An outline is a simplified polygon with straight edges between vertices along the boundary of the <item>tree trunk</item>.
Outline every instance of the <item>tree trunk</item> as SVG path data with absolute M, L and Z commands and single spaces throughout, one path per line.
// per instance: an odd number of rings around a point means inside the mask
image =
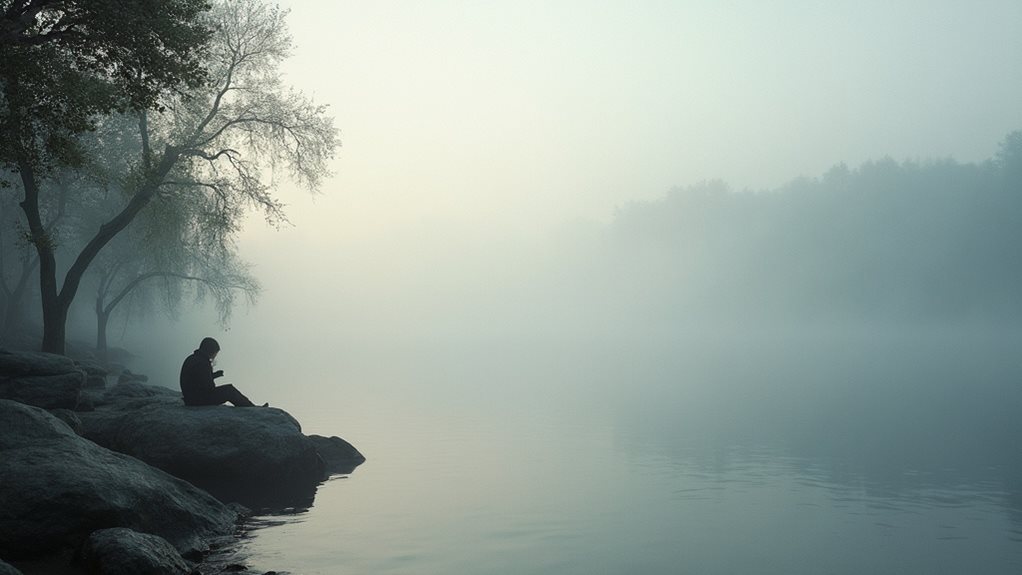
M 53 241 L 43 226 L 39 209 L 39 192 L 32 164 L 22 156 L 18 163 L 24 191 L 24 199 L 20 204 L 28 222 L 31 239 L 39 257 L 40 289 L 43 317 L 43 334 L 42 351 L 52 353 L 63 354 L 65 349 L 65 323 L 69 305 L 63 303 L 57 292 L 56 271 L 56 264 Z
M 41 350 L 45 352 L 63 355 L 65 351 L 66 322 L 68 309 L 60 305 L 60 301 L 48 302 L 44 299 L 43 306 L 43 337 Z
M 44 228 L 40 217 L 38 189 L 31 163 L 25 159 L 19 159 L 19 168 L 26 198 L 20 204 L 26 215 L 33 243 L 39 255 L 41 296 L 43 316 L 43 336 L 42 351 L 64 355 L 65 351 L 66 320 L 70 306 L 74 299 L 85 271 L 105 245 L 126 227 L 152 199 L 160 184 L 173 167 L 180 156 L 180 151 L 169 146 L 160 163 L 141 188 L 131 198 L 122 210 L 107 222 L 100 226 L 99 230 L 78 254 L 65 276 L 60 292 L 57 291 L 56 266 L 52 240 Z

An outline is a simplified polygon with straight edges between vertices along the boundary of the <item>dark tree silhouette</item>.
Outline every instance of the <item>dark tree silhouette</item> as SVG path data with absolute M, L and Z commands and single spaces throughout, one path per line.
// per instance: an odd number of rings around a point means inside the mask
M 79 134 L 92 127 L 93 115 L 73 114 L 67 127 L 59 122 L 46 133 L 57 137 L 45 138 L 33 128 L 40 118 L 61 117 L 28 106 L 31 102 L 23 89 L 28 76 L 3 68 L 8 109 L 23 111 L 9 115 L 22 143 L 12 155 L 23 186 L 23 206 L 31 239 L 39 254 L 43 316 L 43 350 L 63 353 L 67 315 L 84 275 L 101 250 L 160 195 L 174 196 L 175 191 L 203 189 L 216 207 L 215 217 L 226 223 L 217 229 L 236 229 L 244 205 L 254 204 L 264 209 L 269 219 L 279 221 L 284 216 L 263 171 L 281 166 L 299 183 L 316 190 L 336 147 L 336 132 L 324 110 L 281 84 L 278 66 L 291 49 L 282 11 L 251 1 L 227 1 L 217 4 L 206 23 L 217 31 L 202 52 L 207 73 L 205 82 L 164 91 L 148 102 L 145 91 L 119 93 L 119 83 L 74 73 L 62 89 L 95 90 L 97 101 L 109 101 L 118 94 L 129 108 L 139 102 L 153 104 L 147 109 L 136 105 L 132 113 L 139 148 L 136 161 L 124 180 L 131 183 L 126 202 L 103 222 L 74 257 L 58 289 L 54 238 L 45 226 L 39 208 L 41 185 L 48 180 L 44 168 L 54 163 L 75 169 L 86 164 Z M 60 53 L 53 42 L 36 47 L 57 51 L 61 65 L 69 70 L 76 53 Z M 37 62 L 29 58 L 13 71 L 22 72 Z M 53 140 L 55 145 L 36 144 Z

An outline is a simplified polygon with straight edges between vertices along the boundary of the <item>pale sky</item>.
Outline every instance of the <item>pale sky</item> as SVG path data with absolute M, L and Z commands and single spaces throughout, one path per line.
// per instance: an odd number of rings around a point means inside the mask
M 368 223 L 376 230 L 423 220 L 468 220 L 528 229 L 574 218 L 607 219 L 621 202 L 660 196 L 673 186 L 722 177 L 736 187 L 771 188 L 799 175 L 818 175 L 837 162 L 857 163 L 886 155 L 899 159 L 953 156 L 964 161 L 988 158 L 1007 131 L 1022 128 L 1022 3 L 1016 0 L 811 2 L 807 1 L 385 1 L 285 1 L 297 51 L 285 70 L 295 86 L 331 106 L 344 143 L 317 213 L 331 212 L 348 226 Z
M 737 188 L 770 189 L 801 175 L 818 176 L 840 161 L 853 167 L 875 158 L 985 160 L 1008 132 L 1022 127 L 1022 3 L 1017 0 L 812 2 L 808 1 L 390 1 L 287 1 L 296 52 L 285 68 L 289 83 L 331 107 L 344 144 L 319 197 L 282 189 L 294 227 L 275 232 L 254 218 L 238 246 L 267 287 L 258 307 L 235 325 L 257 334 L 283 322 L 303 327 L 322 320 L 357 334 L 365 326 L 386 326 L 394 333 L 444 317 L 468 297 L 487 298 L 486 285 L 507 287 L 509 268 L 535 254 L 556 249 L 548 237 L 561 226 L 610 221 L 617 205 L 663 196 L 670 188 L 721 177 Z

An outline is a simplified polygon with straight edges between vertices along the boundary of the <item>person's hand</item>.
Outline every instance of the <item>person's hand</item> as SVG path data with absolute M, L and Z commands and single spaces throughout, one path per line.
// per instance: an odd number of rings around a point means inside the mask
M 224 374 L 223 370 L 218 370 L 214 372 L 213 373 L 213 378 L 217 378 L 223 376 Z

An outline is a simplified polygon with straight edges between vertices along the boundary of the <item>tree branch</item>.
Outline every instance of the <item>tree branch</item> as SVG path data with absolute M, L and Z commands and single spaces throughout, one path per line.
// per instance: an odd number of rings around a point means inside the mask
M 127 205 L 115 216 L 100 226 L 99 230 L 79 253 L 66 275 L 59 296 L 62 306 L 68 307 L 73 299 L 84 273 L 103 247 L 132 221 L 135 217 L 151 200 L 158 190 L 160 181 L 172 170 L 180 154 L 176 148 L 168 147 L 154 173 L 148 175 L 148 183 L 142 186 L 131 198 Z

